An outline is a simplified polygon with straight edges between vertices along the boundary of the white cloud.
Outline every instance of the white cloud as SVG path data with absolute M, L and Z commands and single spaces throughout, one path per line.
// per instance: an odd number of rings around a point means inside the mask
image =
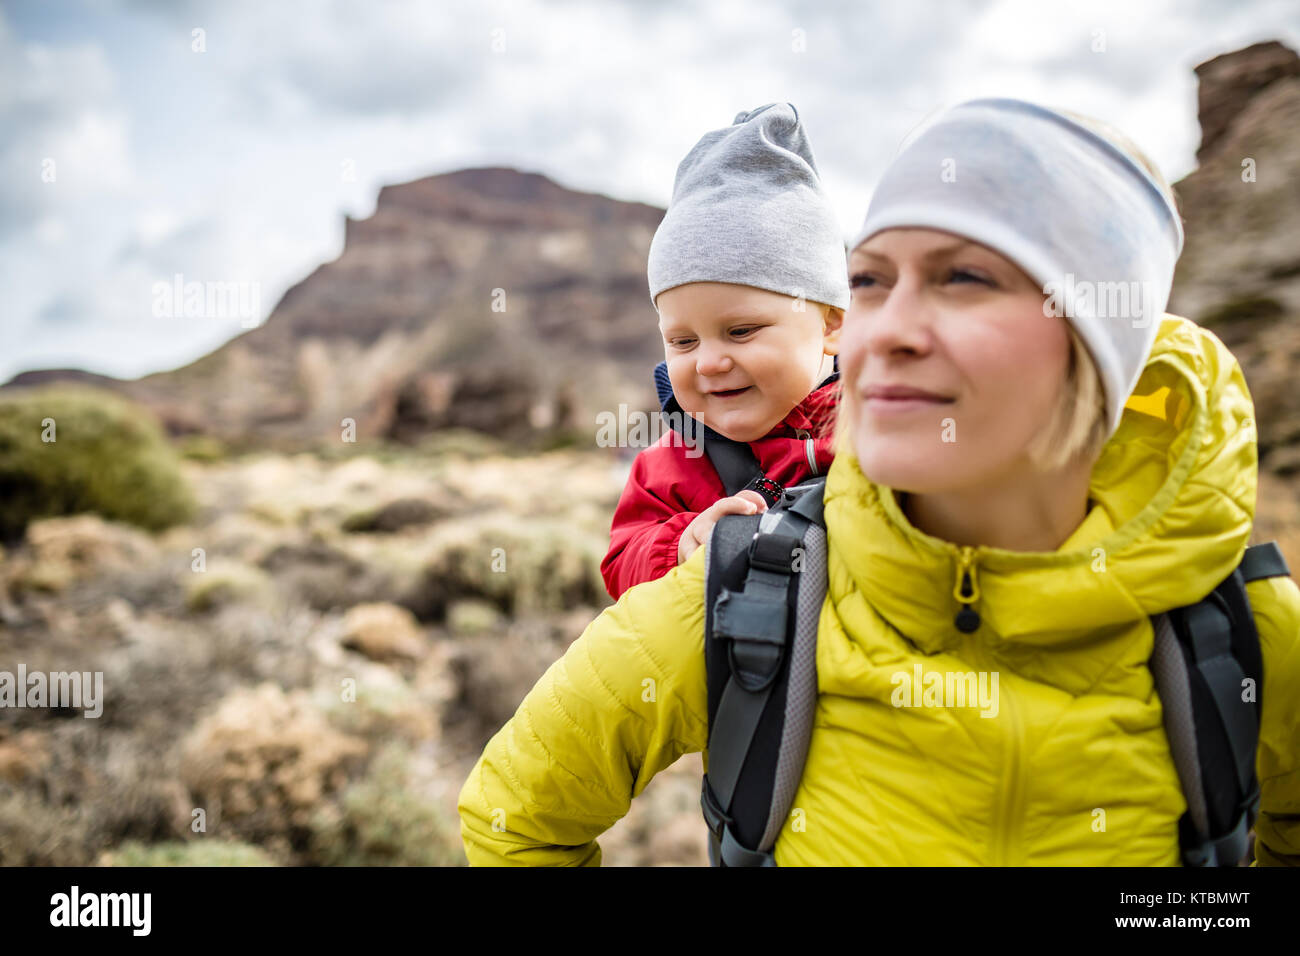
M 375 4 L 85 0 L 57 22 L 50 7 L 20 3 L 0 21 L 0 284 L 6 291 L 0 377 L 51 362 L 130 376 L 183 363 L 240 329 L 143 322 L 139 309 L 151 283 L 178 272 L 198 278 L 260 282 L 266 311 L 286 288 L 341 251 L 343 213 L 369 215 L 380 186 L 473 165 L 510 165 L 547 174 L 567 186 L 666 205 L 676 164 L 702 133 L 761 103 L 790 99 L 799 109 L 846 236 L 860 223 L 871 189 L 905 135 L 938 106 L 981 95 L 1017 95 L 1099 116 L 1129 133 L 1174 178 L 1191 169 L 1196 142 L 1194 63 L 1264 37 L 1300 42 L 1289 0 L 1257 0 L 1233 5 L 1107 0 L 1063 6 L 1012 0 L 869 5 L 842 0 L 609 3 L 605 0 L 448 0 Z M 59 183 L 46 189 L 40 181 L 40 157 L 58 160 Z M 190 52 L 190 29 L 206 29 L 207 53 Z M 505 51 L 492 52 L 493 29 L 504 30 Z M 1091 50 L 1098 29 L 1105 31 L 1106 52 Z M 803 53 L 792 47 L 794 30 L 802 31 Z M 94 26 L 78 33 L 77 16 Z

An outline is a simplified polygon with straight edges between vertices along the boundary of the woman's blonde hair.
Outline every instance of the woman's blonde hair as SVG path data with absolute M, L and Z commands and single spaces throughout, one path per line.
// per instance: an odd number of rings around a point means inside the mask
M 1029 454 L 1036 466 L 1044 470 L 1054 470 L 1081 456 L 1091 461 L 1099 454 L 1109 435 L 1104 388 L 1090 353 L 1073 326 L 1069 324 L 1070 350 L 1069 366 L 1058 405 L 1050 421 L 1030 445 Z M 1056 111 L 1097 134 L 1128 155 L 1146 171 L 1177 212 L 1177 198 L 1168 182 L 1154 162 L 1126 135 L 1103 121 L 1067 110 Z
M 1108 437 L 1108 422 L 1103 383 L 1087 347 L 1072 325 L 1067 325 L 1070 352 L 1065 380 L 1060 390 L 1056 407 L 1047 424 L 1034 438 L 1027 449 L 1031 462 L 1042 471 L 1054 471 L 1081 457 L 1089 461 L 1099 454 Z

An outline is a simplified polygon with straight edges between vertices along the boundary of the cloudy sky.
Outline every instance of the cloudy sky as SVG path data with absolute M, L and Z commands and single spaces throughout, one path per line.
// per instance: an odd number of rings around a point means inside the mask
M 798 106 L 846 234 L 861 220 L 874 183 L 903 138 L 937 109 L 979 95 L 1012 95 L 1097 116 L 1128 132 L 1173 180 L 1193 170 L 1198 136 L 1194 64 L 1265 38 L 1300 48 L 1300 7 L 1292 0 L 1092 0 L 1066 3 L 1020 0 L 804 2 L 800 0 L 460 0 L 316 2 L 244 0 L 0 0 L 0 383 L 24 369 L 71 366 L 127 377 L 182 365 L 242 331 L 240 318 L 155 317 L 153 284 L 171 280 L 256 283 L 262 320 L 289 286 L 341 251 L 344 214 L 370 215 L 379 186 L 470 166 L 505 165 L 543 173 L 572 188 L 666 206 L 676 164 L 702 132 L 729 124 L 735 112 L 782 99 Z

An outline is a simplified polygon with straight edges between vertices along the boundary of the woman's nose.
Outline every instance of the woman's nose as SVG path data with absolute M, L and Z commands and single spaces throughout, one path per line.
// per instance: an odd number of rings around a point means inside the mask
M 883 300 L 863 309 L 858 321 L 854 325 L 861 338 L 858 346 L 869 354 L 886 357 L 899 353 L 924 354 L 930 350 L 932 341 L 933 304 L 919 283 L 909 280 L 896 282 Z

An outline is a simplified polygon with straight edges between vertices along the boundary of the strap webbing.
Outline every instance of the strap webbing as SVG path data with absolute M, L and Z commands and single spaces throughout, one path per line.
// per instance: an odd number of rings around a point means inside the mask
M 754 479 L 762 475 L 761 466 L 748 444 L 736 441 L 714 434 L 706 434 L 704 441 L 705 449 L 721 480 L 728 496 L 733 496 L 746 487 Z
M 1189 607 L 1186 618 L 1187 630 L 1195 668 L 1200 672 L 1213 699 L 1218 719 L 1226 734 L 1236 772 L 1240 793 L 1248 793 L 1251 787 L 1258 731 L 1254 706 L 1242 704 L 1241 695 L 1245 675 L 1240 662 L 1233 656 L 1231 621 L 1219 607 L 1208 601 Z
M 763 712 L 774 686 L 771 682 L 759 692 L 748 691 L 739 686 L 734 677 L 726 684 L 709 738 L 709 760 L 708 779 L 720 807 L 730 809 L 735 788 Z
M 1269 577 L 1290 576 L 1289 568 L 1281 551 L 1276 542 L 1271 541 L 1266 543 L 1247 548 L 1239 567 L 1245 583 Z

